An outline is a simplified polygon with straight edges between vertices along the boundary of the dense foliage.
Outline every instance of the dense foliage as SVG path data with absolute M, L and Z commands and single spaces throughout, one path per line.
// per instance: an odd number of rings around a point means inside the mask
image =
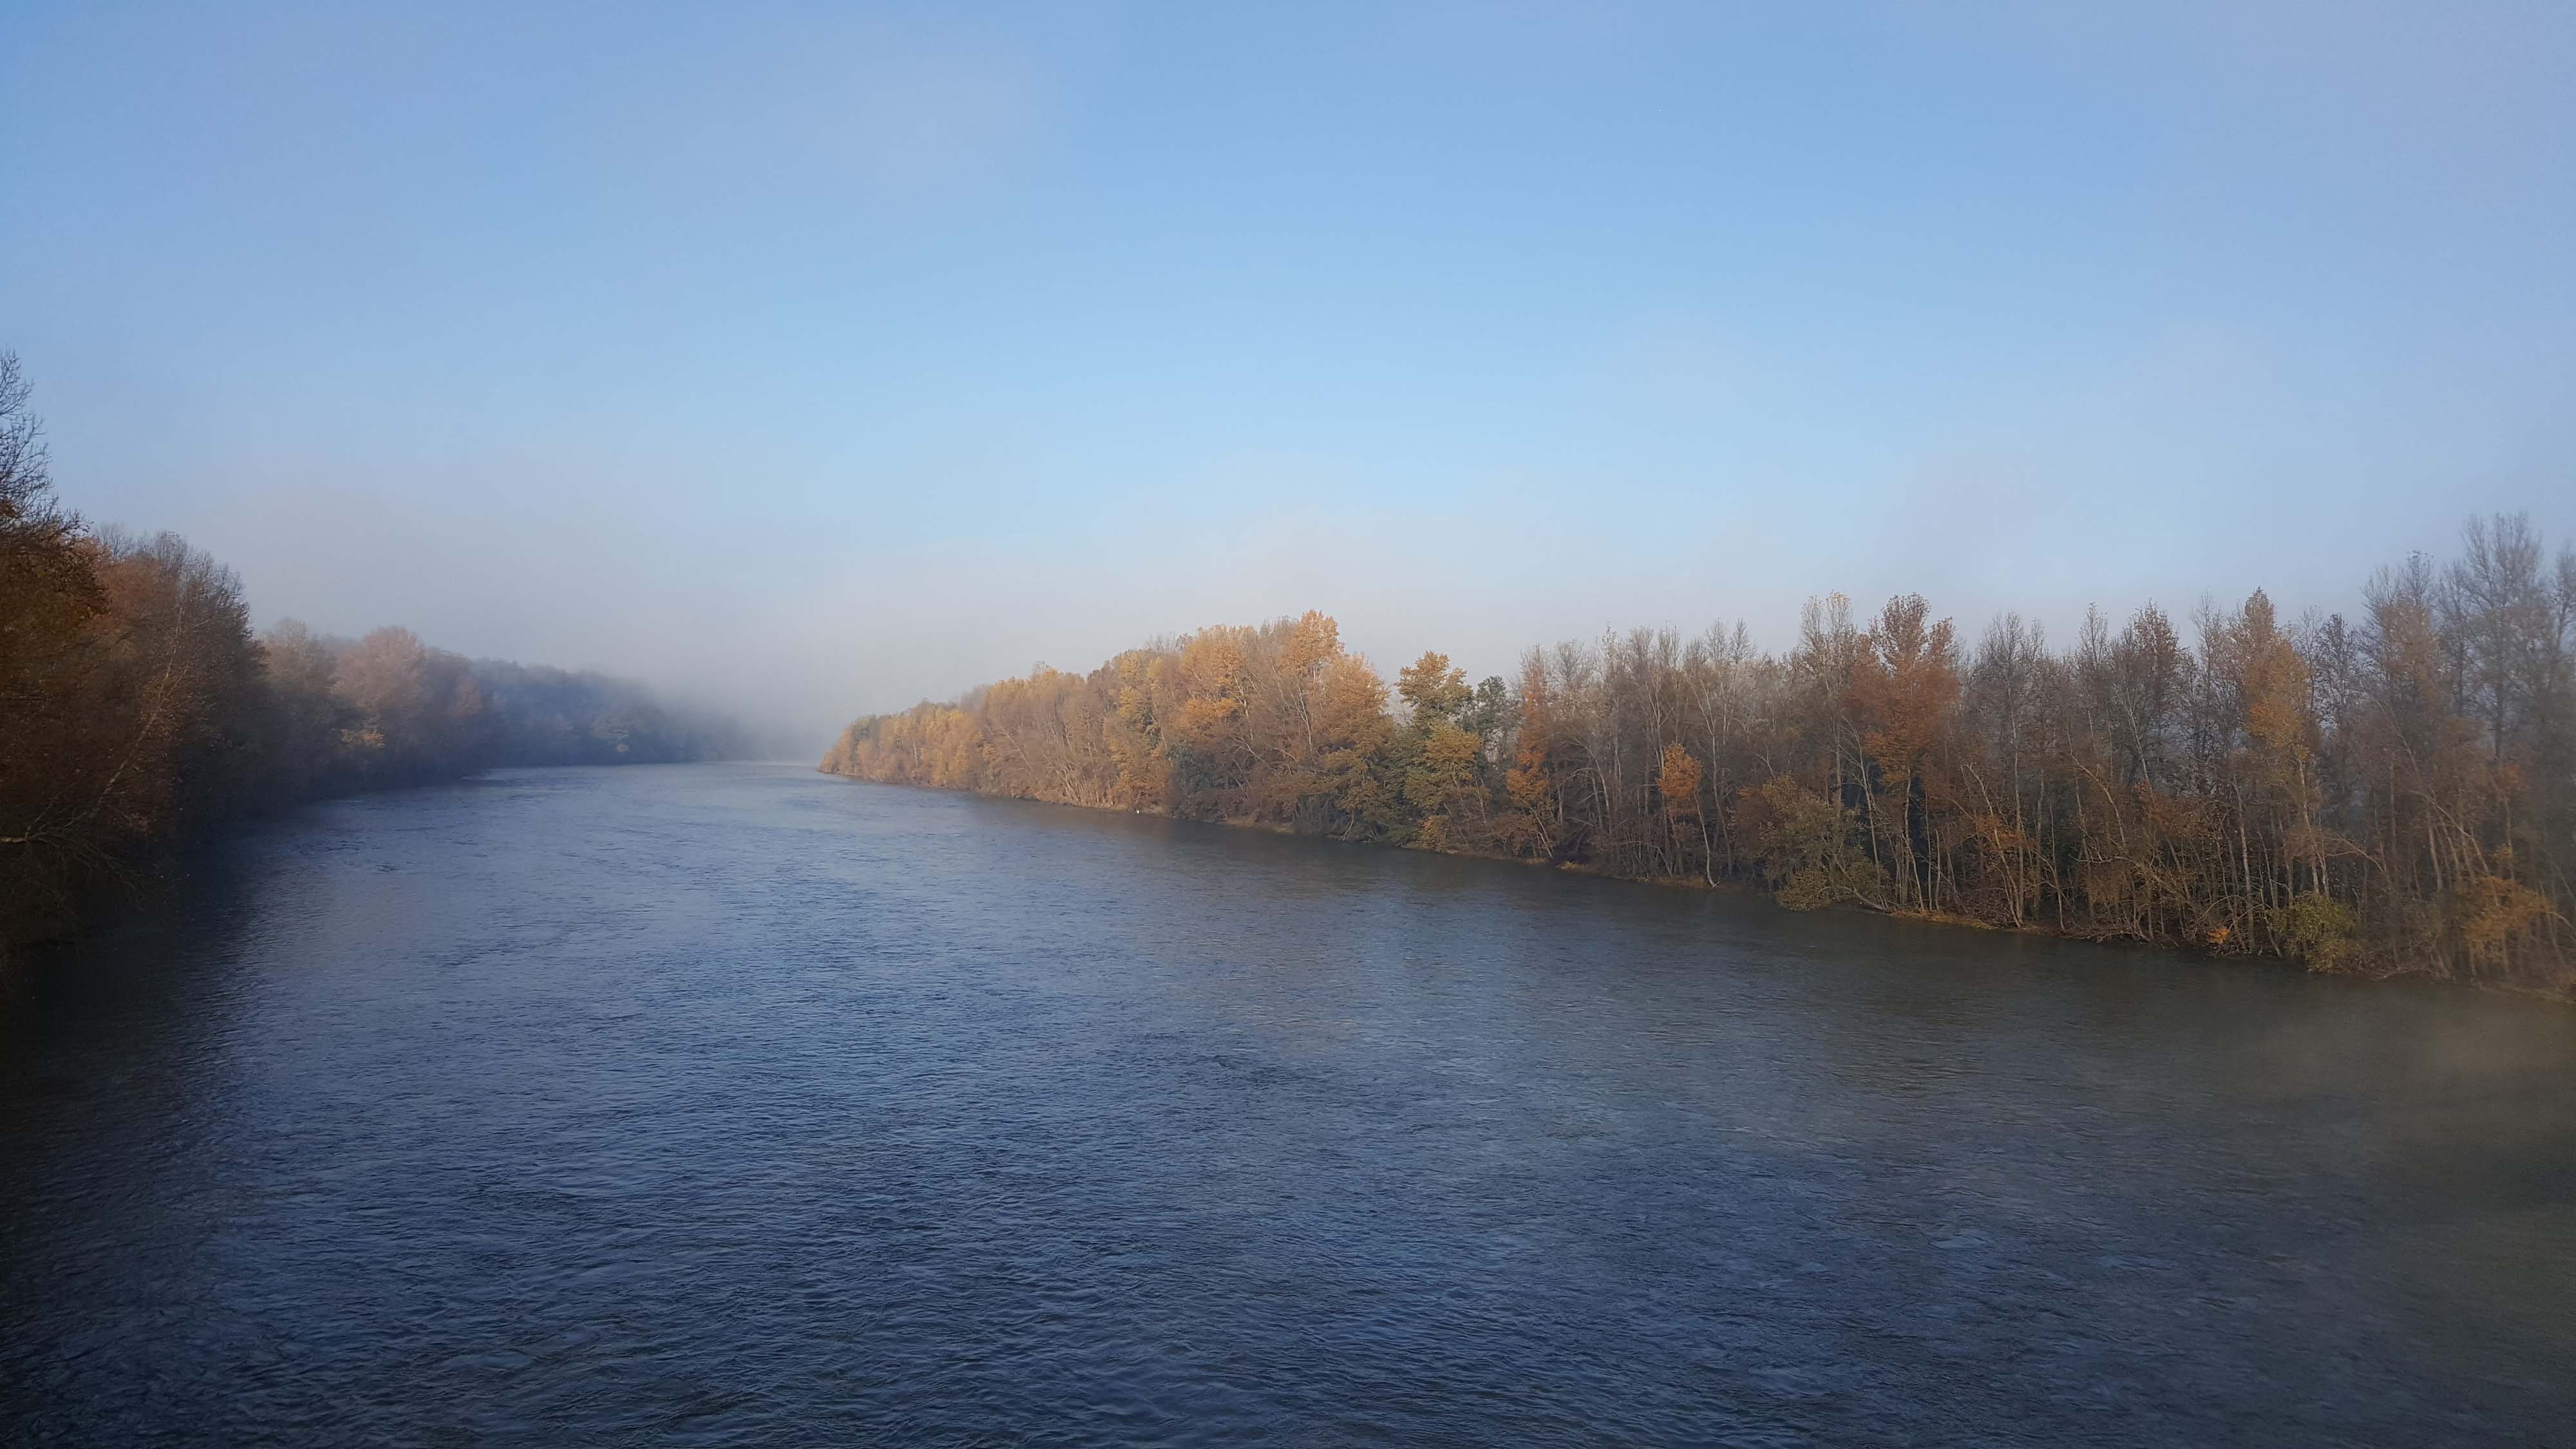
M 69 927 L 103 887 L 125 879 L 155 847 L 207 822 L 320 795 L 450 778 L 495 765 L 688 760 L 731 752 L 738 732 L 730 723 L 678 715 L 622 680 L 464 658 L 426 645 L 406 629 L 384 628 L 355 641 L 317 636 L 291 620 L 255 638 L 237 576 L 170 533 L 142 539 L 88 528 L 57 504 L 16 358 L 0 353 L 0 946 Z
M 1516 680 L 1469 684 L 1442 654 L 1428 653 L 1387 686 L 1323 615 L 1205 631 L 1122 654 L 1086 676 L 1048 670 L 851 725 L 821 768 L 857 777 L 1571 864 L 1626 877 L 1757 883 L 1798 909 L 1833 905 L 2298 960 L 2318 970 L 2426 974 L 2563 991 L 2575 985 L 2576 555 L 2549 556 L 2524 519 L 2472 523 L 2460 559 L 2442 567 L 2420 556 L 2371 580 L 2364 617 L 2283 621 L 2261 591 L 2230 608 L 2202 607 L 2185 632 L 2153 605 L 2118 623 L 2090 614 L 2070 649 L 2050 649 L 2037 626 L 2008 613 L 1970 647 L 1916 595 L 1896 598 L 1864 623 L 1840 595 L 1812 602 L 1786 655 L 1757 651 L 1740 625 L 1689 641 L 1653 629 L 1528 652 Z

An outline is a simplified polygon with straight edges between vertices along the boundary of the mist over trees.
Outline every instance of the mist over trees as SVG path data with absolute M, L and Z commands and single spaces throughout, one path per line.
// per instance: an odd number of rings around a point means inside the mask
M 238 576 L 172 533 L 143 537 L 88 527 L 54 498 L 44 445 L 17 358 L 0 352 L 0 946 L 68 929 L 98 897 L 131 878 L 155 849 L 223 819 L 331 794 L 450 779 L 498 765 L 669 762 L 740 755 L 745 742 L 733 721 L 663 706 L 643 686 L 602 676 L 467 658 L 426 644 L 406 628 L 382 628 L 356 640 L 318 636 L 293 620 L 255 637 Z
M 2415 557 L 2371 577 L 2363 615 L 2283 619 L 2263 592 L 2177 620 L 2150 603 L 2117 620 L 2095 611 L 2063 647 L 2012 613 L 1965 639 L 1920 596 L 1898 596 L 1864 618 L 1839 594 L 1812 601 L 1786 653 L 1759 650 L 1739 624 L 1689 639 L 1652 628 L 1527 651 L 1516 678 L 1470 683 L 1441 653 L 1426 653 L 1387 685 L 1319 612 L 1251 627 L 1216 627 L 1121 654 L 1085 676 L 1050 669 L 850 725 L 821 768 L 854 777 L 1566 864 L 1622 877 L 1758 885 L 1795 909 L 1834 906 L 2299 961 L 2318 971 L 2423 975 L 2564 992 L 2576 987 L 2576 553 L 2552 552 L 2522 517 L 2474 520 L 2455 560 Z

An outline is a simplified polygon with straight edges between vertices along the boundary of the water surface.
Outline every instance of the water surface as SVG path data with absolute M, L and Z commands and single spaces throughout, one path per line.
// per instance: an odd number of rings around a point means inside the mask
M 802 1443 L 896 1442 L 2567 1443 L 2576 1397 L 2576 1014 L 2557 1007 L 1837 915 L 1519 868 L 839 781 L 781 766 L 539 770 L 325 806 L 255 830 L 205 865 L 174 905 L 22 976 L 0 1006 L 0 1442 Z

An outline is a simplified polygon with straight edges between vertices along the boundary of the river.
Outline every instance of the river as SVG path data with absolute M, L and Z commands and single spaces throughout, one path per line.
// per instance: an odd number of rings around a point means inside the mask
M 2576 1421 L 2576 1010 L 2461 991 L 2315 980 L 2293 971 L 1776 907 L 1757 899 L 1038 805 L 856 784 L 778 765 L 509 771 L 460 785 L 333 803 L 254 828 L 202 862 L 167 905 L 21 972 L 0 1004 L 0 1439 L 13 1443 L 1735 1443 L 2567 1444 Z

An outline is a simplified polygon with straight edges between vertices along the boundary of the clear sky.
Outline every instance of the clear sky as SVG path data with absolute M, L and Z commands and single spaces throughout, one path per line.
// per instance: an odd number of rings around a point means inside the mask
M 2576 4 L 2438 4 L 1211 6 L 120 5 L 0 3 L 0 335 L 38 386 L 64 495 L 96 520 L 180 531 L 241 570 L 259 612 L 346 633 L 398 621 L 451 648 L 736 688 L 809 730 L 1044 661 L 1079 668 L 1147 635 L 1322 607 L 1388 672 L 1427 646 L 1501 673 L 1522 644 L 1625 626 L 1741 618 L 1779 644 L 1808 593 L 1921 591 L 1971 629 L 2006 604 L 2050 620 L 2266 586 L 2288 607 L 2349 608 L 2373 564 L 2449 545 L 2471 510 L 2526 509 L 2556 539 L 2576 522 Z

